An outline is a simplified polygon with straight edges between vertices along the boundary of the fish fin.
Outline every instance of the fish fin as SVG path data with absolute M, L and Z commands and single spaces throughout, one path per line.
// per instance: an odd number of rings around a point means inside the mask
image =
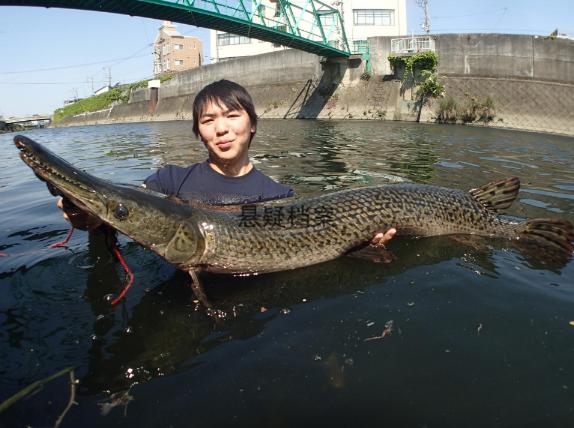
M 200 303 L 201 303 L 208 309 L 212 309 L 212 306 L 206 294 L 202 284 L 198 276 L 196 271 L 190 268 L 189 273 L 192 279 L 191 286 L 194 294 Z
M 519 224 L 516 230 L 519 236 L 555 249 L 565 251 L 571 254 L 574 250 L 574 227 L 570 221 L 562 219 L 532 219 Z
M 476 189 L 471 189 L 469 192 L 472 197 L 486 208 L 492 210 L 504 209 L 510 207 L 512 203 L 517 197 L 520 187 L 520 180 L 516 177 L 511 177 L 498 181 L 489 183 Z

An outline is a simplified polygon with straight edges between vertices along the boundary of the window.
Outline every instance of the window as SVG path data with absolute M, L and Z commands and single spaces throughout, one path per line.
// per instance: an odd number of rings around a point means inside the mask
M 367 53 L 368 51 L 368 44 L 367 40 L 354 40 L 353 43 L 353 52 L 356 53 Z
M 354 25 L 371 25 L 394 26 L 394 9 L 354 9 L 353 12 L 354 21 Z
M 320 11 L 317 11 L 323 29 L 328 29 L 336 25 L 336 15 L 332 12 L 331 11 L 325 12 L 318 10 Z
M 168 44 L 164 44 L 162 47 L 162 55 L 165 55 L 169 53 L 170 51 L 170 45 Z
M 183 44 L 174 44 L 174 50 L 182 50 L 184 48 Z
M 179 66 L 183 66 L 184 62 L 184 61 L 180 59 L 176 59 L 175 61 L 174 59 L 174 65 Z
M 251 43 L 251 39 L 247 37 L 232 34 L 228 33 L 217 34 L 218 42 L 216 43 L 220 46 L 232 45 L 241 44 L 247 44 Z

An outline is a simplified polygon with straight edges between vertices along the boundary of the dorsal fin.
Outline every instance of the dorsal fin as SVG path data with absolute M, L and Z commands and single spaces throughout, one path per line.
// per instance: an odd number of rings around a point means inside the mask
M 520 187 L 520 180 L 516 177 L 511 177 L 498 181 L 489 183 L 476 189 L 471 189 L 469 192 L 472 197 L 488 209 L 495 210 L 508 208 L 517 197 Z

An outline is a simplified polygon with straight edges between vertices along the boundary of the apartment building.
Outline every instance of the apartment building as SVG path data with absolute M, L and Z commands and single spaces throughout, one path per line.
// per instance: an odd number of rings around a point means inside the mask
M 406 0 L 323 0 L 323 2 L 334 8 L 338 9 L 343 19 L 346 36 L 352 52 L 363 52 L 367 46 L 367 38 L 377 36 L 402 36 L 407 34 Z M 217 62 L 243 56 L 248 56 L 285 49 L 285 47 L 262 41 L 219 31 L 210 30 L 210 50 L 211 62 Z M 276 22 L 281 19 L 280 12 L 277 0 L 253 0 L 252 10 L 257 10 L 258 16 L 262 16 L 269 22 Z M 292 4 L 303 8 L 308 7 L 310 0 L 290 0 Z M 329 23 L 322 18 L 323 25 Z M 258 17 L 253 21 L 258 22 Z
M 154 76 L 166 73 L 172 73 L 195 68 L 201 66 L 203 62 L 202 55 L 203 49 L 202 42 L 199 38 L 191 36 L 184 36 L 178 32 L 175 25 L 170 21 L 164 21 L 159 30 L 154 43 Z

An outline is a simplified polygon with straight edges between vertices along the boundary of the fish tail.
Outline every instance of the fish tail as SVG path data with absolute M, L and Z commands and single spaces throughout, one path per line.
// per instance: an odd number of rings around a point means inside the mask
M 574 227 L 570 221 L 562 219 L 543 219 L 535 219 L 524 221 L 517 226 L 516 231 L 519 237 L 553 248 L 572 253 L 574 250 L 573 240 L 574 242 Z

